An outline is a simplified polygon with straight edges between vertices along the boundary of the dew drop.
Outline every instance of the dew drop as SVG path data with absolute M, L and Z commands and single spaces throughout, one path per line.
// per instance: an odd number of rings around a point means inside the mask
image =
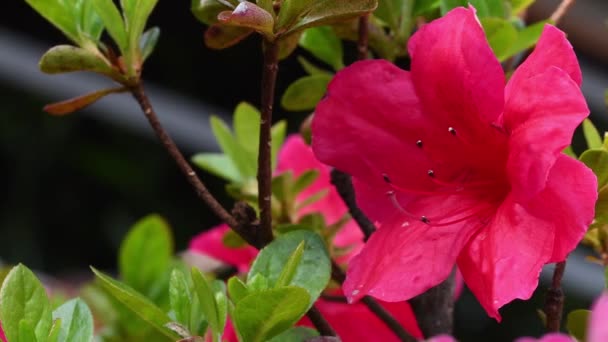
M 422 140 L 417 140 L 416 143 L 417 147 L 421 148 L 423 147 L 423 143 Z

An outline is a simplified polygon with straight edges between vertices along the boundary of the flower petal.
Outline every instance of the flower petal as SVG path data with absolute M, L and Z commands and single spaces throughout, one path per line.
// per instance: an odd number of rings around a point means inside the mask
M 505 78 L 500 64 L 489 46 L 482 28 L 475 14 L 475 10 L 460 7 L 451 11 L 443 17 L 423 26 L 409 41 L 408 50 L 412 59 L 412 78 L 424 109 L 430 115 L 437 116 L 438 122 L 442 122 L 446 127 L 460 124 L 468 132 L 473 132 L 483 124 L 486 129 L 488 123 L 493 123 L 503 111 Z
M 603 293 L 596 301 L 593 306 L 588 325 L 587 337 L 589 342 L 601 342 L 608 341 L 608 326 L 606 323 L 608 320 L 608 293 Z
M 570 336 L 565 334 L 559 333 L 551 333 L 543 336 L 542 338 L 538 339 L 531 337 L 524 337 L 516 339 L 515 342 L 576 342 L 576 340 Z
M 564 155 L 560 155 L 550 172 L 546 188 L 526 206 L 529 212 L 546 221 L 552 223 L 555 235 L 552 258 L 547 262 L 557 262 L 565 260 L 569 253 L 574 250 L 583 237 L 594 217 L 595 202 L 597 198 L 597 179 L 593 172 L 581 162 Z
M 420 294 L 444 280 L 450 273 L 460 251 L 477 228 L 476 224 L 466 221 L 446 226 L 432 226 L 417 220 L 412 220 L 410 216 L 400 214 L 383 223 L 366 244 L 360 254 L 353 258 L 347 272 L 347 278 L 342 288 L 350 302 L 355 301 L 368 294 L 379 299 L 390 302 L 406 300 Z
M 504 120 L 504 127 L 510 134 L 510 149 L 507 165 L 507 172 L 516 200 L 523 203 L 538 194 L 545 186 L 549 172 L 564 148 L 570 144 L 575 129 L 590 112 L 578 85 L 562 70 L 551 66 L 546 72 L 527 79 L 521 82 L 509 92 L 505 107 Z
M 578 61 L 571 45 L 566 38 L 565 34 L 553 25 L 547 24 L 545 26 L 534 51 L 530 55 L 516 70 L 513 74 L 506 88 L 507 98 L 511 89 L 517 89 L 520 82 L 525 82 L 525 80 L 540 74 L 546 71 L 553 66 L 561 69 L 568 74 L 575 83 L 580 86 L 582 82 L 582 75 Z
M 538 278 L 542 267 L 551 256 L 553 249 L 553 228 L 549 223 L 530 214 L 520 205 L 510 195 L 499 208 L 493 220 L 473 237 L 458 258 L 458 266 L 463 275 L 464 281 L 490 316 L 500 321 L 499 308 L 517 298 L 528 299 L 532 294 L 538 283 Z
M 196 253 L 207 255 L 218 260 L 234 266 L 238 268 L 239 272 L 247 272 L 252 261 L 254 260 L 258 253 L 256 249 L 250 246 L 246 246 L 241 248 L 230 248 L 224 245 L 223 240 L 224 235 L 231 229 L 227 225 L 223 224 L 224 225 L 217 226 L 196 236 L 190 241 L 189 250 Z

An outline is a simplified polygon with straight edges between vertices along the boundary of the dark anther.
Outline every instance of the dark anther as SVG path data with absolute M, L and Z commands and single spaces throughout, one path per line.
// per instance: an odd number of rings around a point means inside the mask
M 434 177 L 434 171 L 432 170 L 428 170 L 427 174 L 431 177 Z
M 449 133 L 450 133 L 455 136 L 456 135 L 456 131 L 453 127 L 449 127 L 448 129 Z
M 430 220 L 425 216 L 421 216 L 420 220 L 424 223 L 427 224 L 431 223 L 430 222 Z
M 423 147 L 423 143 L 422 140 L 417 140 L 416 143 L 417 147 L 421 148 Z
M 390 184 L 391 183 L 392 183 L 388 175 L 384 173 L 383 175 L 382 173 L 383 178 L 385 182 Z

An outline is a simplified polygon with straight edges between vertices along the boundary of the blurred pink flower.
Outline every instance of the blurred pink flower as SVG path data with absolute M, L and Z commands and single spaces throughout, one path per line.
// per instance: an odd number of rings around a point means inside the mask
M 507 84 L 501 66 L 489 46 L 473 8 L 456 8 L 444 17 L 422 27 L 410 40 L 411 73 L 382 60 L 358 62 L 338 73 L 329 86 L 326 98 L 317 106 L 312 126 L 313 150 L 320 161 L 352 175 L 359 205 L 367 215 L 378 223 L 379 229 L 349 265 L 344 291 L 352 302 L 368 294 L 386 301 L 403 301 L 422 293 L 443 281 L 457 263 L 466 283 L 490 316 L 500 320 L 499 308 L 517 298 L 528 299 L 537 286 L 540 270 L 545 264 L 564 260 L 580 241 L 593 218 L 597 189 L 597 178 L 584 164 L 560 153 L 571 141 L 573 131 L 590 112 L 580 90 L 581 72 L 575 55 L 563 32 L 551 25 L 546 25 L 535 50 L 515 72 Z
M 340 219 L 347 213 L 347 209 L 334 188 L 330 182 L 330 169 L 315 158 L 310 147 L 298 136 L 290 136 L 279 153 L 277 173 L 285 172 L 291 170 L 296 177 L 305 171 L 313 169 L 319 171 L 319 175 L 315 182 L 298 196 L 297 200 L 301 201 L 318 191 L 327 190 L 328 194 L 319 201 L 301 210 L 297 215 L 302 216 L 312 212 L 320 212 L 325 218 L 328 224 L 334 223 Z M 354 341 L 369 340 L 361 337 L 372 336 L 379 341 L 398 341 L 394 334 L 373 314 L 364 305 L 359 303 L 352 305 L 344 303 L 333 302 L 320 299 L 316 305 L 324 316 L 332 325 L 344 342 Z M 225 225 L 221 225 L 198 235 L 191 241 L 189 251 L 204 254 L 237 267 L 241 273 L 247 272 L 251 263 L 258 253 L 253 247 L 233 248 L 226 247 L 222 242 L 222 238 L 229 228 Z M 363 245 L 363 235 L 352 220 L 340 230 L 336 236 L 334 242 L 336 246 L 352 248 L 346 257 L 339 261 L 345 261 L 360 250 Z M 382 304 L 390 311 L 403 325 L 410 334 L 418 338 L 423 337 L 408 302 Z M 237 341 L 232 325 L 228 324 L 223 338 L 228 341 Z M 311 326 L 309 322 L 305 317 L 299 324 Z M 353 322 L 365 322 L 365 324 L 353 324 Z
M 7 341 L 2 328 L 1 323 L 0 325 L 0 341 L 6 342 Z

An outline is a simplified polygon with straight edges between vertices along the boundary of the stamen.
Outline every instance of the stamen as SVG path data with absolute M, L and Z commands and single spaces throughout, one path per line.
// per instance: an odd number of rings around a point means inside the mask
M 456 136 L 456 131 L 453 127 L 449 127 L 448 129 L 449 133 L 450 133 L 455 136 Z
M 423 147 L 423 143 L 422 140 L 418 140 L 417 139 L 416 144 L 418 148 L 422 148 Z
M 385 182 L 389 184 L 393 184 L 392 183 L 389 177 L 386 173 L 383 173 L 382 175 Z
M 434 171 L 432 170 L 428 170 L 427 173 L 431 178 L 434 178 Z
M 425 216 L 423 216 L 425 215 L 421 216 L 420 220 L 424 223 L 426 224 L 430 224 L 430 220 Z

